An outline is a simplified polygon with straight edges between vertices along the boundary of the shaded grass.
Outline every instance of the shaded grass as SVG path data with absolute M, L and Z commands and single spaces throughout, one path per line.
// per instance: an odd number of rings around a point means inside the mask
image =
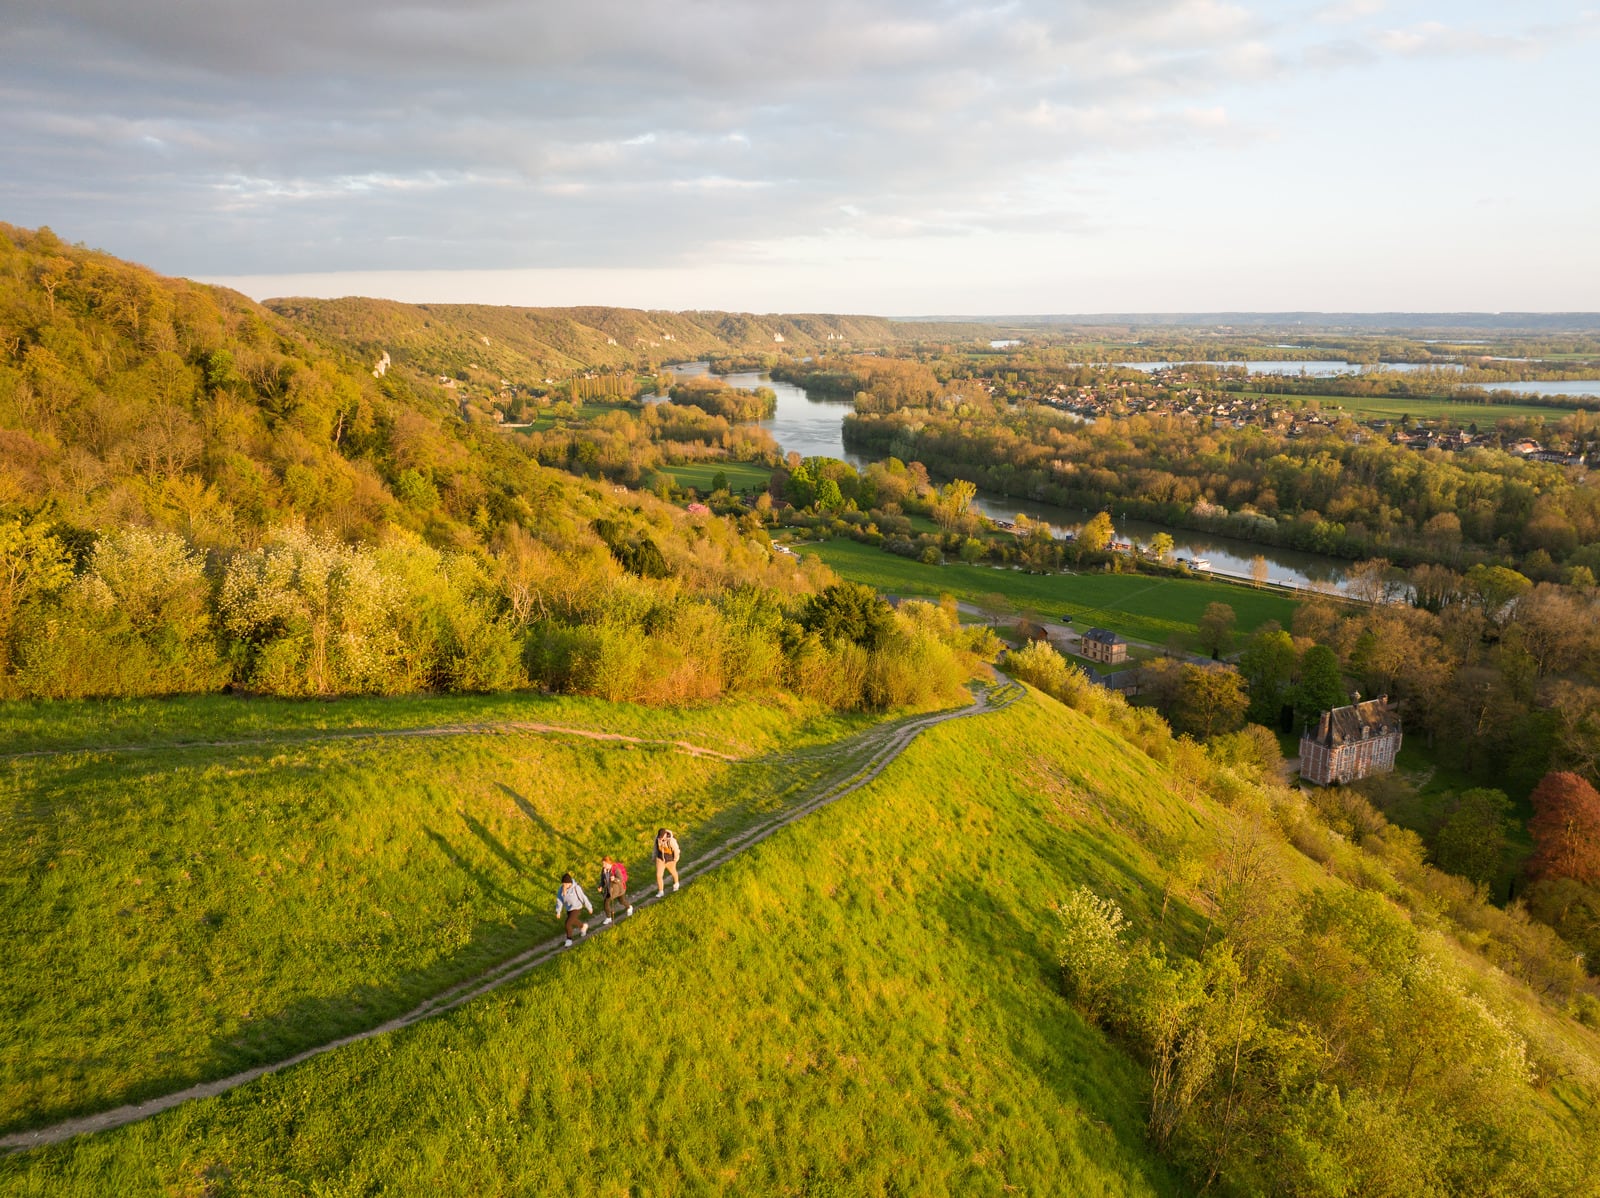
M 869 722 L 745 702 L 694 712 L 661 712 L 585 702 L 517 700 L 514 715 L 556 722 L 622 725 L 724 745 L 746 759 L 734 764 L 651 748 L 513 733 L 402 739 L 297 740 L 309 726 L 403 727 L 444 714 L 492 714 L 498 701 L 302 704 L 188 700 L 145 737 L 245 729 L 263 742 L 224 749 L 197 744 L 150 753 L 77 752 L 0 763 L 0 925 L 9 940 L 8 967 L 0 977 L 0 1129 L 31 1126 L 180 1088 L 370 1026 L 554 933 L 554 885 L 565 868 L 591 887 L 602 851 L 619 855 L 642 883 L 656 826 L 673 826 L 690 854 L 701 852 L 812 787 L 862 751 L 850 736 Z M 58 705 L 57 740 L 104 736 L 93 715 L 130 740 L 154 704 Z
M 1177 1194 L 1185 1189 L 1143 1143 L 1145 1075 L 1059 997 L 1048 903 L 1067 886 L 1083 880 L 1149 918 L 1161 884 L 1149 843 L 1204 833 L 1204 819 L 1162 790 L 1154 766 L 1075 714 L 1040 699 L 925 733 L 875 784 L 783 832 L 607 936 L 458 1011 L 399 1033 L 352 1046 L 214 1100 L 191 1103 L 144 1123 L 0 1161 L 0 1187 L 11 1193 L 243 1193 L 894 1194 Z M 1198 920 L 1187 912 L 1187 938 L 1198 937 Z
M 1052 620 L 1070 619 L 1075 630 L 1101 626 L 1130 638 L 1161 646 L 1176 634 L 1191 648 L 1198 648 L 1198 621 L 1209 602 L 1225 602 L 1236 612 L 1238 633 L 1247 634 L 1269 619 L 1289 627 L 1297 602 L 1281 594 L 1209 580 L 1095 573 L 1042 575 L 956 563 L 933 567 L 852 541 L 835 540 L 801 546 L 801 553 L 814 553 L 842 576 L 892 594 L 933 596 L 948 592 L 963 601 L 977 603 L 985 593 L 1000 592 L 1016 606 Z

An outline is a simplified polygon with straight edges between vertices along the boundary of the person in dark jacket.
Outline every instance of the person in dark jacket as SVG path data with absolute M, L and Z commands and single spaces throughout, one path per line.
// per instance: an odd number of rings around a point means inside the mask
M 586 936 L 589 926 L 583 919 L 582 912 L 586 910 L 592 915 L 594 906 L 569 872 L 563 875 L 557 898 L 557 916 L 565 918 L 565 948 L 572 945 L 574 928 L 579 926 L 579 936 Z
M 612 924 L 614 904 L 619 900 L 624 904 L 623 917 L 633 913 L 633 906 L 627 897 L 628 876 L 625 865 L 606 856 L 602 860 L 600 879 L 600 892 L 603 898 L 605 917 L 603 923 L 607 925 Z

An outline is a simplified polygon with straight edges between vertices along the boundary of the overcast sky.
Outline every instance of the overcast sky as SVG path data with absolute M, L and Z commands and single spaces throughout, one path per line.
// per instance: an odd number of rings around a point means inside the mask
M 0 220 L 39 226 L 170 273 L 227 282 L 255 296 L 368 294 L 410 300 L 916 314 L 1227 310 L 1600 310 L 1600 9 L 1584 0 L 1233 2 L 1222 0 L 548 0 L 0 0 Z

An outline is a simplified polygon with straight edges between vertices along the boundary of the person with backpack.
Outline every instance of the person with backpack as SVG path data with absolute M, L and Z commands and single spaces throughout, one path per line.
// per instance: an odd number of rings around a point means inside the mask
M 593 905 L 570 873 L 564 873 L 557 899 L 557 918 L 565 917 L 565 948 L 573 944 L 573 931 L 575 926 L 581 925 L 579 936 L 587 936 L 588 926 L 581 913 L 586 909 L 592 916 Z
M 664 872 L 670 872 L 673 879 L 673 892 L 679 890 L 679 875 L 678 864 L 681 854 L 678 842 L 670 829 L 660 828 L 656 835 L 653 857 L 655 864 L 657 883 L 657 898 L 664 897 Z
M 602 867 L 600 877 L 600 892 L 603 896 L 605 916 L 603 923 L 607 926 L 613 922 L 613 904 L 620 899 L 624 904 L 623 917 L 632 914 L 633 906 L 627 897 L 628 876 L 626 866 L 622 863 L 605 856 L 602 860 Z

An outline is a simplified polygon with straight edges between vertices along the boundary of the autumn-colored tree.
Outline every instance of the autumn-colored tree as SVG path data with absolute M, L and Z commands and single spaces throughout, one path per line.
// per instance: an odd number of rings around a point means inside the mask
M 1236 619 L 1234 609 L 1226 603 L 1213 602 L 1208 604 L 1198 622 L 1199 640 L 1202 649 L 1211 653 L 1213 658 L 1217 658 L 1231 646 Z
M 1233 669 L 1215 666 L 1202 666 L 1186 663 L 1180 667 L 1180 685 L 1170 720 L 1175 731 L 1206 739 L 1236 730 L 1243 725 L 1248 704 L 1243 678 Z
M 1600 881 L 1600 793 L 1578 775 L 1564 771 L 1547 774 L 1529 796 L 1535 813 L 1527 826 L 1536 846 L 1528 865 L 1528 874 L 1537 879 L 1564 877 L 1592 884 Z
M 1094 552 L 1102 551 L 1110 545 L 1114 532 L 1112 520 L 1108 513 L 1100 512 L 1087 521 L 1077 533 L 1076 544 L 1085 551 Z

